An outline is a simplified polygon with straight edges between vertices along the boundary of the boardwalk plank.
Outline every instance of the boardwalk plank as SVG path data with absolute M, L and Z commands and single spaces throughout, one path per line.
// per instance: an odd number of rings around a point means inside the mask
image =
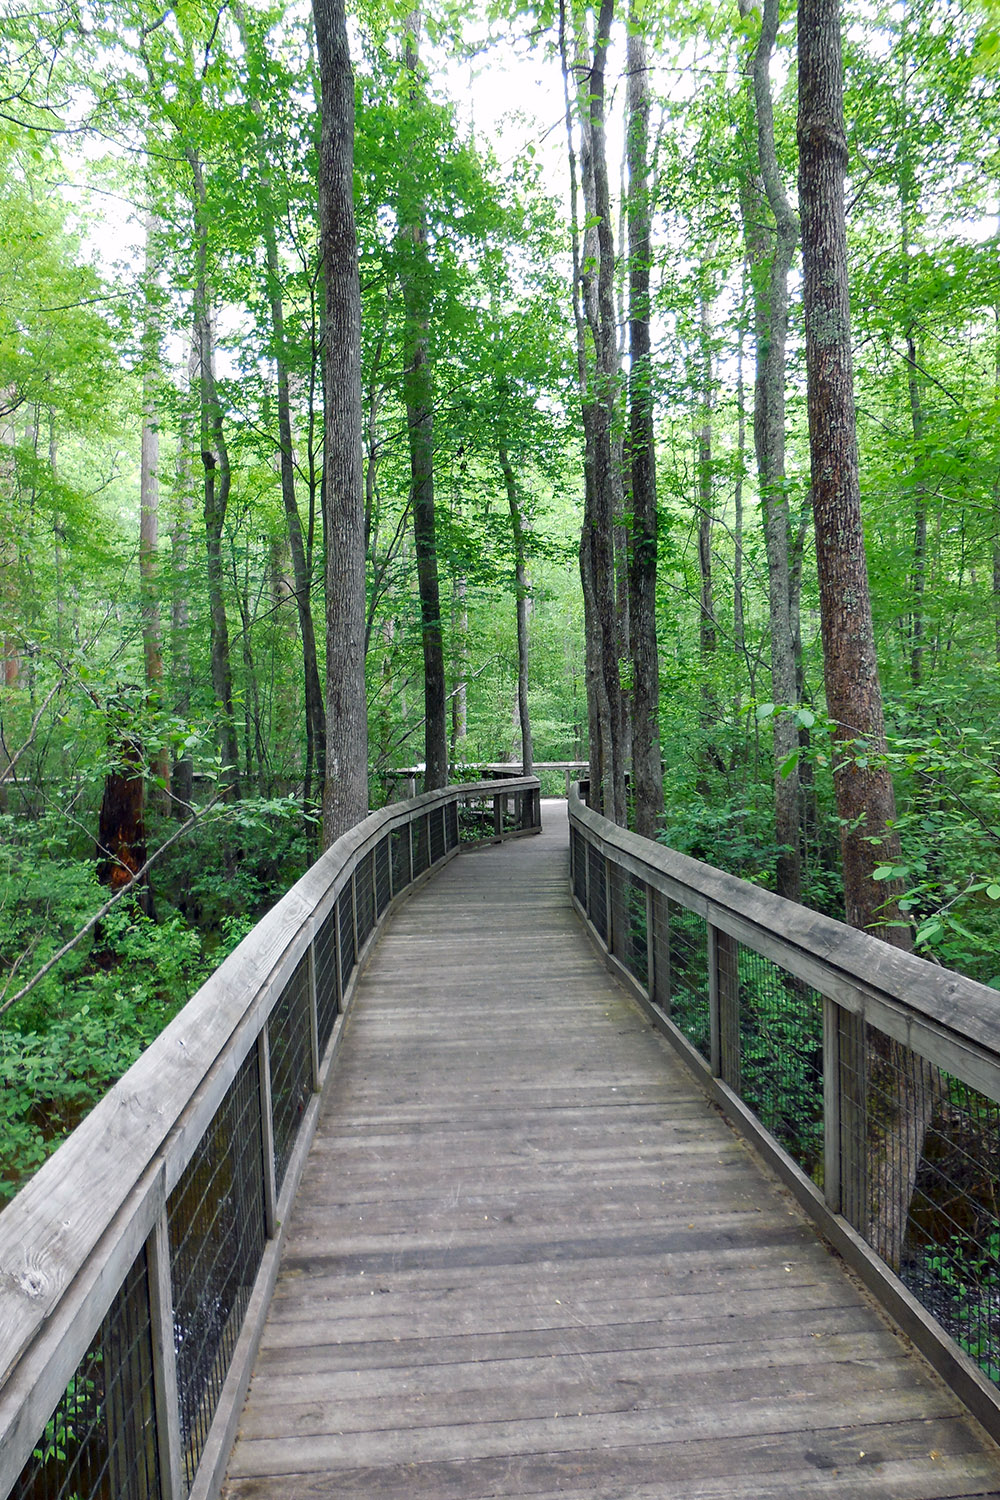
M 594 958 L 566 898 L 565 830 L 457 859 L 396 914 L 357 993 L 332 1091 L 289 1229 L 287 1248 L 225 1492 L 229 1500 L 336 1497 L 376 1500 L 482 1500 L 494 1496 L 571 1500 L 770 1500 L 840 1496 L 917 1500 L 1000 1497 L 1000 1455 L 906 1343 L 884 1321 Z

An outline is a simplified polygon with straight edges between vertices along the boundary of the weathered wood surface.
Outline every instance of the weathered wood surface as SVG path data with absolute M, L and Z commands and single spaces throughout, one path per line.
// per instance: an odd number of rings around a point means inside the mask
M 546 803 L 547 832 L 539 839 L 462 856 L 395 916 L 358 991 L 328 1105 L 297 1201 L 279 1281 L 224 1494 L 230 1499 L 468 1500 L 490 1496 L 712 1500 L 839 1496 L 921 1500 L 1000 1495 L 1000 1455 L 822 1246 L 785 1193 L 772 1184 L 594 956 L 567 901 L 564 811 Z

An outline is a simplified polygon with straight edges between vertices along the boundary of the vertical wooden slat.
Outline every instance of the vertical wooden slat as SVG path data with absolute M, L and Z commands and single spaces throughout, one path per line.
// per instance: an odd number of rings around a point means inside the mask
M 607 951 L 613 954 L 614 948 L 615 923 L 613 914 L 614 898 L 613 871 L 614 867 L 609 856 L 605 855 L 603 859 L 605 898 L 605 940 Z
M 165 1203 L 147 1243 L 147 1264 L 150 1299 L 154 1393 L 161 1492 L 161 1500 L 183 1500 L 184 1493 L 179 1402 L 174 1335 L 174 1315 L 167 1216 Z
M 710 922 L 707 926 L 707 958 L 709 993 L 710 1035 L 710 1052 L 709 1061 L 712 1074 L 717 1077 L 721 1077 L 721 1025 L 719 971 L 717 947 L 718 932 Z
M 308 991 L 312 1084 L 312 1092 L 318 1092 L 320 1087 L 320 1060 L 318 1004 L 315 943 L 316 931 L 315 918 L 309 920 L 308 972 Z
M 334 964 L 336 999 L 336 1014 L 341 1014 L 343 1010 L 342 938 L 340 914 L 340 900 L 339 895 L 333 904 L 334 930 Z
M 266 1024 L 258 1036 L 257 1051 L 260 1089 L 262 1145 L 264 1184 L 265 1229 L 268 1238 L 273 1238 L 277 1229 L 275 1160 L 268 1029 Z
M 823 1101 L 824 1123 L 824 1198 L 832 1212 L 841 1213 L 841 1114 L 840 1105 L 841 1083 L 839 1005 L 824 995 L 823 1000 Z
M 718 974 L 720 1057 L 720 1076 L 738 1095 L 741 1091 L 741 1049 L 739 1003 L 738 945 L 734 937 L 715 928 L 715 958 Z
M 652 900 L 652 919 L 651 928 L 654 952 L 653 965 L 653 986 L 650 998 L 668 1016 L 671 1010 L 671 933 L 669 900 L 665 894 L 653 888 L 651 892 Z
M 838 1069 L 841 1213 L 861 1235 L 867 1234 L 868 1204 L 866 1076 L 866 1023 L 860 1015 L 838 1008 Z

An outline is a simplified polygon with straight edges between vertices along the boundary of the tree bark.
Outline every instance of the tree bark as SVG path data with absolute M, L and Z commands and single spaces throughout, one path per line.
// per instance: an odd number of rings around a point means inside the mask
M 324 353 L 325 431 L 323 502 L 326 544 L 327 762 L 324 789 L 324 841 L 327 846 L 366 815 L 368 807 L 368 735 L 365 681 L 365 569 L 362 455 L 360 292 L 353 193 L 354 87 L 343 0 L 313 0 L 322 95 L 319 183 L 320 235 L 325 281 Z
M 265 255 L 265 265 L 276 377 L 278 437 L 281 491 L 294 579 L 294 593 L 302 645 L 306 747 L 303 802 L 310 804 L 313 771 L 321 789 L 325 780 L 326 730 L 311 599 L 312 578 L 296 495 L 294 453 L 292 435 L 288 365 L 284 326 L 284 303 L 264 117 L 260 100 L 251 94 L 250 103 L 256 127 L 256 154 L 259 185 L 258 204 Z M 245 48 L 248 44 L 248 27 L 242 5 L 233 7 Z
M 434 408 L 433 377 L 429 351 L 430 266 L 427 259 L 425 209 L 418 190 L 401 191 L 398 210 L 400 247 L 403 252 L 401 278 L 405 311 L 404 380 L 411 472 L 411 495 L 423 648 L 425 703 L 425 791 L 445 786 L 448 778 L 448 747 L 446 681 L 437 548 L 434 476 Z M 411 79 L 409 95 L 411 107 L 416 107 L 420 94 L 418 81 L 421 14 L 417 9 L 408 15 L 404 62 Z
M 518 662 L 517 715 L 520 731 L 522 768 L 524 776 L 533 774 L 533 746 L 528 697 L 529 673 L 529 643 L 528 622 L 530 594 L 526 563 L 525 528 L 516 479 L 505 442 L 501 437 L 499 444 L 499 459 L 505 482 L 512 527 L 515 568 L 515 579 Z
M 192 307 L 194 336 L 198 352 L 198 378 L 201 454 L 204 472 L 203 509 L 206 534 L 206 552 L 210 610 L 210 646 L 213 689 L 220 713 L 219 744 L 225 776 L 235 796 L 240 796 L 239 755 L 235 724 L 229 638 L 223 587 L 222 537 L 231 487 L 231 471 L 214 371 L 214 334 L 208 286 L 208 251 L 207 198 L 201 161 L 190 146 L 185 152 L 194 184 L 194 223 L 196 273 Z
M 651 216 L 648 152 L 650 95 L 648 60 L 632 2 L 627 42 L 628 95 L 627 108 L 628 207 L 630 396 L 628 448 L 631 484 L 631 544 L 629 564 L 630 634 L 629 643 L 632 666 L 631 717 L 631 758 L 636 832 L 653 839 L 664 807 L 659 720 L 659 670 L 656 631 L 656 591 L 658 552 L 657 507 L 650 324 Z
M 154 389 L 159 353 L 159 329 L 154 305 L 156 266 L 152 241 L 156 230 L 155 218 L 150 213 L 146 219 L 145 275 L 147 287 L 146 292 L 143 373 L 143 418 L 140 443 L 140 515 L 139 560 L 144 671 L 147 697 L 154 710 L 161 706 L 163 686 L 163 659 L 157 574 L 159 519 L 159 444 Z M 164 744 L 151 758 L 150 767 L 156 786 L 151 797 L 160 812 L 167 812 L 170 804 L 170 760 L 168 747 Z
M 789 511 L 785 479 L 785 404 L 788 277 L 799 229 L 778 168 L 769 69 L 778 27 L 778 0 L 764 0 L 760 34 L 753 58 L 753 84 L 760 184 L 750 180 L 743 195 L 746 237 L 754 299 L 756 358 L 754 435 L 768 569 L 769 614 L 773 701 L 786 707 L 798 701 L 790 600 Z M 779 851 L 776 872 L 777 893 L 796 902 L 801 901 L 801 822 L 797 724 L 789 712 L 773 715 L 775 832 Z M 762 221 L 761 185 L 774 220 L 773 237 Z M 754 8 L 754 0 L 740 0 L 741 15 Z
M 813 500 L 827 707 L 834 726 L 834 785 L 840 822 L 846 916 L 850 925 L 872 931 L 895 946 L 910 947 L 908 928 L 888 924 L 899 917 L 893 892 L 872 878 L 876 865 L 899 855 L 893 787 L 885 760 L 885 736 L 862 530 L 851 352 L 844 193 L 847 152 L 843 112 L 839 0 L 799 0 L 799 197 L 802 219 L 807 386 Z M 913 1184 L 936 1095 L 934 1071 L 908 1050 L 871 1029 L 868 1034 L 868 1223 L 860 1226 L 891 1267 L 899 1269 Z
M 189 647 L 190 613 L 189 582 L 190 550 L 195 483 L 192 464 L 194 446 L 193 417 L 189 407 L 185 407 L 182 414 L 176 464 L 176 505 L 171 522 L 171 608 L 170 653 L 173 684 L 172 699 L 174 712 L 185 721 L 190 708 L 190 654 Z M 189 751 L 176 755 L 172 768 L 172 803 L 175 816 L 183 820 L 190 811 L 193 788 L 193 760 Z M 192 337 L 188 360 L 188 398 L 192 394 L 197 374 L 197 343 Z
M 588 643 L 588 716 L 591 726 L 591 797 L 599 799 L 602 812 L 621 826 L 626 822 L 623 704 L 619 672 L 614 548 L 615 480 L 612 434 L 618 371 L 614 285 L 614 243 L 605 142 L 605 66 L 613 14 L 613 0 L 602 0 L 597 20 L 592 59 L 588 70 L 581 54 L 574 65 L 579 74 L 589 75 L 578 91 L 582 142 L 581 172 L 586 220 L 583 258 L 576 252 L 574 266 L 582 293 L 582 308 L 577 310 L 578 362 L 585 443 L 585 509 L 580 554 Z M 561 29 L 564 77 L 568 71 L 563 7 Z M 587 334 L 593 351 L 592 370 L 588 358 Z M 571 112 L 567 123 L 572 137 Z

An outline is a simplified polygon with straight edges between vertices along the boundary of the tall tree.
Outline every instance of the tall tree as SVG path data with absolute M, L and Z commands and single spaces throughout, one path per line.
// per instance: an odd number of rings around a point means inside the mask
M 417 185 L 404 173 L 400 191 L 399 232 L 402 254 L 401 278 L 406 318 L 404 349 L 404 380 L 411 469 L 411 496 L 423 646 L 425 702 L 425 790 L 445 786 L 448 778 L 448 748 L 446 683 L 438 563 L 434 476 L 434 397 L 429 345 L 431 275 L 426 242 L 426 211 Z M 410 111 L 416 113 L 421 99 L 419 45 L 422 26 L 422 13 L 417 8 L 407 16 L 404 55 Z
M 249 100 L 254 124 L 260 227 L 264 245 L 267 288 L 276 381 L 280 484 L 294 579 L 294 594 L 302 645 L 306 744 L 304 798 L 308 804 L 314 770 L 321 788 L 325 779 L 326 731 L 311 600 L 312 580 L 311 560 L 303 531 L 296 495 L 295 462 L 292 434 L 292 409 L 281 268 L 278 245 L 277 218 L 268 153 L 267 129 L 263 107 L 255 86 Z M 257 61 L 264 51 L 256 46 L 247 15 L 242 5 L 233 6 L 245 50 L 258 79 L 251 78 L 252 85 L 259 81 L 260 65 Z
M 195 282 L 192 303 L 194 338 L 198 357 L 197 378 L 200 418 L 200 448 L 204 474 L 203 501 L 210 608 L 210 636 L 212 680 L 219 717 L 219 746 L 227 778 L 237 798 L 240 794 L 239 755 L 235 724 L 232 669 L 223 580 L 222 540 L 232 482 L 232 474 L 215 371 L 215 337 L 208 274 L 210 212 L 202 162 L 193 146 L 187 145 L 184 152 L 192 175 L 195 252 Z
M 327 846 L 365 815 L 368 807 L 367 765 L 368 743 L 365 680 L 365 572 L 362 444 L 360 291 L 353 191 L 354 161 L 354 85 L 343 0 L 312 0 L 321 79 L 322 111 L 319 169 L 320 232 L 326 291 L 324 376 L 325 424 L 323 504 L 326 546 L 327 770 L 324 792 L 324 838 Z
M 834 742 L 834 782 L 840 825 L 846 916 L 850 925 L 873 931 L 895 946 L 910 947 L 909 929 L 899 922 L 892 891 L 874 879 L 876 866 L 899 856 L 894 789 L 885 757 L 886 742 L 862 526 L 854 399 L 844 190 L 847 150 L 844 120 L 839 0 L 799 0 L 799 197 L 802 221 L 808 417 L 826 695 Z M 868 1072 L 868 1222 L 863 1227 L 880 1255 L 898 1269 L 905 1235 L 907 1213 L 936 1091 L 930 1067 L 882 1034 L 870 1032 L 872 1059 Z
M 755 312 L 756 369 L 754 411 L 754 436 L 767 558 L 772 687 L 775 703 L 788 706 L 796 701 L 797 689 L 789 555 L 789 511 L 785 470 L 785 400 L 789 273 L 798 235 L 798 224 L 784 185 L 777 158 L 769 66 L 777 37 L 779 0 L 763 0 L 760 34 L 753 55 L 753 92 L 759 181 L 754 173 L 741 196 Z M 797 723 L 789 712 L 774 715 L 774 789 L 776 836 L 779 847 L 776 876 L 778 893 L 795 902 L 801 899 L 801 832 Z M 756 9 L 756 0 L 739 0 L 742 16 Z M 764 222 L 761 184 L 774 223 Z
M 617 321 L 614 300 L 615 251 L 606 150 L 606 63 L 614 12 L 613 0 L 602 0 L 596 19 L 592 51 L 589 57 L 583 28 L 576 35 L 572 65 L 569 56 L 566 0 L 560 6 L 560 34 L 571 156 L 571 186 L 575 197 L 576 171 L 568 80 L 571 69 L 577 76 L 577 98 L 581 139 L 580 170 L 585 218 L 582 256 L 576 246 L 574 260 L 579 381 L 584 435 L 585 496 L 580 561 L 587 627 L 588 716 L 590 725 L 590 795 L 593 804 L 619 824 L 625 823 L 624 713 L 619 667 L 614 545 L 616 482 L 613 441 L 618 373 Z
M 631 485 L 631 544 L 629 566 L 629 621 L 632 670 L 631 711 L 632 772 L 636 831 L 653 838 L 664 805 L 659 722 L 659 667 L 656 634 L 656 596 L 658 533 L 650 323 L 651 319 L 650 277 L 652 257 L 649 157 L 649 67 L 636 4 L 632 2 L 627 40 L 628 100 L 627 146 L 628 180 L 629 326 L 630 367 L 629 380 L 630 411 L 628 445 Z

